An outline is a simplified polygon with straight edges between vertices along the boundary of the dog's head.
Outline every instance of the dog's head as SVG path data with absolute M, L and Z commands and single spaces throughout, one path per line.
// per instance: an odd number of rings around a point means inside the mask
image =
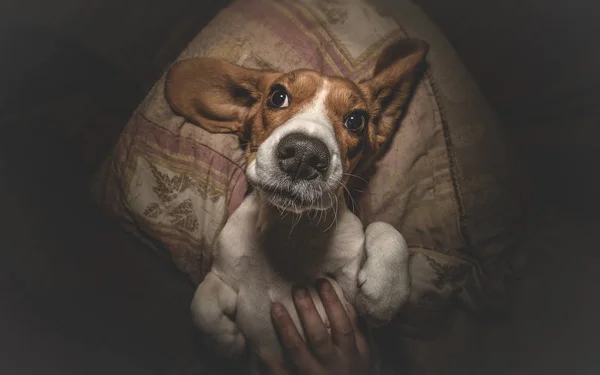
M 356 83 L 340 77 L 325 76 L 313 70 L 297 70 L 287 73 L 262 71 L 244 68 L 219 59 L 209 58 L 183 60 L 171 67 L 166 80 L 166 97 L 172 108 L 190 121 L 211 132 L 222 133 L 236 133 L 249 141 L 246 149 L 247 165 L 246 174 L 250 183 L 262 191 L 271 204 L 281 209 L 297 212 L 328 209 L 342 189 L 342 185 L 365 154 L 376 154 L 393 135 L 405 106 L 420 76 L 422 65 L 428 50 L 428 44 L 420 40 L 404 39 L 386 48 L 380 56 L 372 77 L 362 82 Z

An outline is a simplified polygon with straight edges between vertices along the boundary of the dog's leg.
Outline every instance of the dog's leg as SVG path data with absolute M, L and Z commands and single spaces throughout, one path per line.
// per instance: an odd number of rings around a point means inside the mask
M 365 233 L 365 247 L 367 256 L 364 264 L 358 274 L 358 284 L 359 288 L 356 300 L 356 306 L 359 312 L 372 324 L 379 325 L 387 323 L 393 318 L 408 299 L 410 295 L 411 288 L 408 264 L 409 260 L 409 254 L 407 245 L 403 237 L 395 228 L 388 224 L 376 221 L 368 226 Z
M 241 355 L 245 349 L 245 338 L 238 329 L 232 318 L 235 314 L 237 302 L 237 293 L 219 277 L 215 273 L 211 271 L 197 288 L 191 306 L 192 313 L 194 324 L 204 333 L 214 346 L 217 352 L 228 357 L 236 357 Z

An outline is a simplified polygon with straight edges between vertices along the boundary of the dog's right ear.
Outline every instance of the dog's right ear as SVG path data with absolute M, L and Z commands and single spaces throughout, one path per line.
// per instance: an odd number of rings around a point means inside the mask
M 264 93 L 280 73 L 260 71 L 241 67 L 220 59 L 212 58 L 185 59 L 172 66 L 166 76 L 165 95 L 169 104 L 175 112 L 183 116 L 189 121 L 212 133 L 242 133 L 244 124 L 253 106 L 260 104 Z

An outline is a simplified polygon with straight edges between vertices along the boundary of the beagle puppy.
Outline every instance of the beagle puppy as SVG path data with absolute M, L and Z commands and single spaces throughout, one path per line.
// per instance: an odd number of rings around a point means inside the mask
M 366 228 L 347 206 L 344 197 L 345 185 L 360 161 L 375 157 L 395 133 L 402 113 L 423 71 L 428 44 L 420 40 L 402 39 L 388 46 L 379 57 L 372 77 L 362 82 L 353 82 L 338 76 L 326 76 L 316 71 L 303 69 L 285 73 L 249 69 L 215 58 L 186 59 L 173 65 L 167 75 L 165 92 L 168 102 L 174 111 L 207 131 L 215 133 L 235 133 L 246 140 L 246 176 L 252 190 L 228 220 L 216 242 L 212 269 L 198 287 L 191 305 L 195 325 L 205 334 L 220 353 L 231 356 L 241 355 L 248 347 L 253 353 L 266 351 L 283 362 L 282 351 L 270 317 L 270 305 L 280 301 L 289 311 L 298 329 L 302 332 L 291 294 L 292 284 L 306 285 L 318 311 L 327 325 L 325 311 L 316 291 L 311 287 L 318 278 L 329 278 L 341 300 L 355 305 L 359 313 L 373 324 L 384 324 L 395 316 L 409 297 L 411 289 L 408 265 L 409 253 L 403 236 L 392 226 L 382 222 L 371 223 Z

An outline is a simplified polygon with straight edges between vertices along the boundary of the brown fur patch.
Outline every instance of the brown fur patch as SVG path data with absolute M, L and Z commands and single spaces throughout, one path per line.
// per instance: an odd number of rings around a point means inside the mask
M 344 172 L 350 172 L 359 160 L 362 154 L 363 137 L 365 136 L 368 123 L 368 116 L 366 116 L 364 127 L 360 132 L 354 132 L 346 128 L 344 124 L 347 117 L 354 111 L 362 111 L 368 114 L 369 109 L 368 104 L 363 93 L 357 85 L 352 82 L 339 77 L 329 77 L 329 92 L 325 102 L 327 114 L 333 125 L 340 149 L 341 157 L 343 162 Z
M 322 76 L 316 72 L 308 70 L 298 70 L 293 72 L 281 75 L 278 79 L 274 80 L 264 93 L 262 103 L 254 107 L 250 113 L 247 122 L 251 132 L 251 137 L 246 154 L 249 163 L 254 158 L 259 146 L 270 136 L 275 129 L 284 124 L 313 101 L 318 91 L 323 84 Z M 281 86 L 287 92 L 289 100 L 289 106 L 285 108 L 272 108 L 268 103 L 272 87 Z

